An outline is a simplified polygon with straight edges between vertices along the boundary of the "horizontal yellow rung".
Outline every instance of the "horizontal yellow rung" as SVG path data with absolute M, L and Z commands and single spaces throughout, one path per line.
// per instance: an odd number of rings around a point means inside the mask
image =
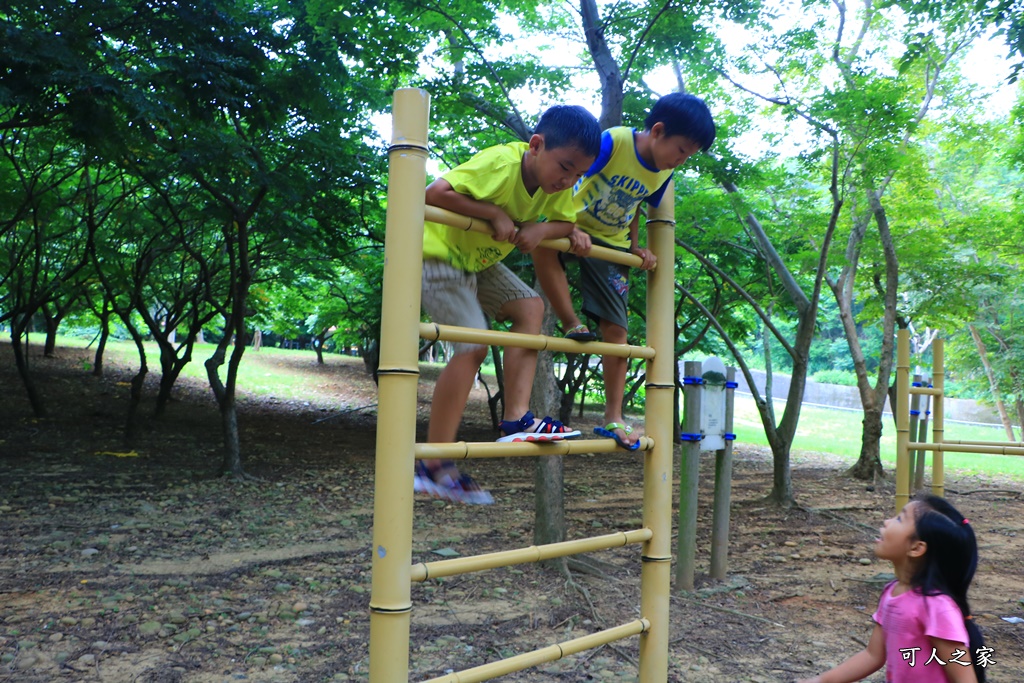
M 517 656 L 428 680 L 423 683 L 477 683 L 558 659 L 619 640 L 646 632 L 650 627 L 649 620 L 642 618 L 632 622 Z
M 919 443 L 913 442 L 908 444 L 908 449 L 913 450 L 989 454 L 1012 455 L 1024 455 L 1024 447 L 1014 447 L 994 445 L 962 444 L 958 444 L 950 442 L 934 443 Z
M 508 346 L 568 353 L 585 353 L 618 357 L 650 359 L 655 358 L 655 351 L 652 347 L 623 345 L 598 342 L 579 342 L 563 338 L 507 332 L 495 330 L 484 330 L 431 323 L 420 323 L 419 332 L 421 338 L 429 340 L 439 340 L 487 345 Z
M 931 387 L 909 387 L 909 394 L 915 394 L 937 396 L 941 396 L 945 393 L 943 389 Z
M 446 225 L 457 228 L 492 235 L 493 230 L 489 222 L 483 219 L 468 217 L 442 208 L 429 205 L 425 205 L 425 220 Z M 606 261 L 617 263 L 631 267 L 638 268 L 642 265 L 642 259 L 632 254 L 614 249 L 594 245 L 587 256 Z M 569 251 L 570 243 L 567 238 L 540 241 L 541 246 L 564 252 Z
M 519 456 L 570 455 L 585 453 L 602 453 L 624 451 L 612 438 L 592 438 L 543 442 L 518 442 L 512 443 L 476 442 L 417 443 L 414 449 L 415 457 L 419 459 L 444 459 L 461 460 L 475 458 L 485 458 Z M 638 451 L 646 451 L 654 448 L 654 440 L 649 437 L 641 437 Z
M 634 530 L 537 546 L 533 546 L 461 558 L 414 564 L 411 571 L 412 581 L 422 581 L 432 578 L 462 574 L 518 564 L 538 562 L 554 558 L 645 542 L 653 536 L 648 528 Z
M 1024 448 L 1024 442 L 996 441 L 959 440 L 943 440 L 942 443 L 947 444 L 976 445 L 998 446 L 1017 447 Z

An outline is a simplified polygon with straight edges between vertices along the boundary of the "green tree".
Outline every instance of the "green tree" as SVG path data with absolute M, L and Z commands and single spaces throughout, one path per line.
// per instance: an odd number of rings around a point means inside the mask
M 50 131 L 40 128 L 0 131 L 0 175 L 7 181 L 0 200 L 0 322 L 9 321 L 15 361 L 33 411 L 38 416 L 46 415 L 46 408 L 33 382 L 23 344 L 36 314 L 48 307 L 65 312 L 79 295 L 88 275 L 88 246 L 93 237 L 93 225 L 79 220 L 72 208 L 83 199 L 90 172 L 80 147 L 67 144 Z

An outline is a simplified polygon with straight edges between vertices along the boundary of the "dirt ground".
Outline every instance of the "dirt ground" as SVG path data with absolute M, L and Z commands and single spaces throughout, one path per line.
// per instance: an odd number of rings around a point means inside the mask
M 105 378 L 89 376 L 90 351 L 61 348 L 55 360 L 32 355 L 33 369 L 51 416 L 32 417 L 7 343 L 0 352 L 0 682 L 92 681 L 162 683 L 365 681 L 367 672 L 376 389 L 357 360 L 334 356 L 318 368 L 312 352 L 248 353 L 245 359 L 303 375 L 309 393 L 303 400 L 245 397 L 239 419 L 248 480 L 238 482 L 216 476 L 221 455 L 219 419 L 207 388 L 183 381 L 164 419 L 149 422 L 136 442 L 126 446 L 122 434 L 131 365 L 109 358 Z M 721 583 L 707 579 L 713 458 L 703 464 L 699 523 L 698 590 L 671 598 L 670 681 L 757 683 L 786 681 L 821 670 L 858 650 L 871 633 L 871 614 L 892 566 L 872 558 L 872 538 L 893 504 L 891 485 L 870 486 L 842 477 L 843 462 L 823 454 L 797 453 L 792 474 L 799 507 L 782 511 L 761 501 L 770 487 L 770 458 L 764 449 L 736 444 L 729 579 Z M 630 621 L 639 615 L 639 548 L 633 546 L 597 555 L 614 568 L 606 579 L 577 573 L 570 579 L 530 564 L 413 585 L 411 680 L 424 680 Z M 1024 682 L 1024 627 L 1001 617 L 1024 617 L 1024 484 L 946 473 L 950 500 L 969 517 L 979 536 L 981 562 L 971 596 L 974 615 L 993 651 L 990 683 Z M 531 545 L 533 520 L 532 464 L 526 459 L 473 460 L 465 468 L 495 493 L 495 506 L 476 507 L 416 499 L 414 561 L 437 559 L 449 550 L 465 555 Z M 641 518 L 641 460 L 637 455 L 613 454 L 565 460 L 569 538 L 637 528 Z M 509 681 L 634 681 L 637 674 L 637 637 L 502 678 Z M 469 440 L 493 439 L 481 390 L 475 389 L 463 436 Z M 421 381 L 421 430 L 432 387 Z M 577 423 L 587 431 L 598 420 L 589 414 Z

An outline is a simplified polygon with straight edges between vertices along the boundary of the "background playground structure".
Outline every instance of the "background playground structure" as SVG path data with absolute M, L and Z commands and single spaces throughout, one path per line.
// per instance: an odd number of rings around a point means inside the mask
M 911 384 L 909 331 L 901 328 L 897 333 L 897 345 L 894 411 L 897 425 L 895 510 L 899 511 L 909 501 L 914 483 L 913 459 L 915 450 L 919 458 L 922 453 L 931 453 L 932 469 L 931 490 L 934 495 L 945 496 L 944 473 L 945 454 L 953 452 L 986 453 L 1002 456 L 1024 456 L 1024 442 L 989 442 L 949 439 L 945 433 L 943 402 L 944 372 L 943 339 L 933 341 L 933 357 L 932 380 L 926 387 L 921 381 Z M 919 434 L 912 419 L 917 413 L 917 402 L 911 399 L 930 396 L 933 409 L 931 439 Z
M 801 410 L 801 422 L 793 444 L 794 462 L 799 463 L 803 453 L 827 453 L 840 456 L 852 465 L 858 457 L 861 446 L 861 427 L 862 413 L 856 410 L 806 406 Z M 964 474 L 1004 476 L 1024 482 L 1024 458 L 1010 458 L 998 455 L 969 453 L 945 453 L 946 469 L 954 469 Z M 761 445 L 768 445 L 752 396 L 737 392 L 735 397 L 734 420 L 734 431 L 739 442 Z M 947 421 L 945 429 L 946 437 L 951 440 L 998 441 L 1004 434 L 1002 426 Z M 896 466 L 896 445 L 895 424 L 887 414 L 881 444 L 881 461 L 888 471 Z M 777 411 L 786 403 L 780 399 L 775 401 Z M 930 468 L 925 469 L 926 484 L 930 479 Z

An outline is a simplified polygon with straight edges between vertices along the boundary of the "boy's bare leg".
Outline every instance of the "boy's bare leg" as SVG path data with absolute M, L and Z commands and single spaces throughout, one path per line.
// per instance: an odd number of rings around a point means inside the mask
M 565 270 L 559 260 L 557 251 L 539 246 L 532 254 L 537 281 L 548 298 L 554 312 L 566 329 L 570 329 L 582 324 L 574 309 Z
M 518 420 L 528 412 L 537 363 L 537 350 L 515 347 L 506 347 L 504 351 L 504 420 Z M 544 309 L 543 301 L 538 296 L 505 302 L 500 312 L 502 318 L 512 321 L 510 332 L 535 335 L 540 334 Z
M 464 410 L 478 371 L 487 353 L 487 347 L 483 346 L 476 350 L 455 355 L 441 373 L 436 383 L 431 404 L 431 408 L 427 442 L 451 442 L 455 441 Z M 422 461 L 432 471 L 440 465 L 441 460 L 431 459 Z
M 606 405 L 604 415 L 605 425 L 614 422 L 625 424 L 622 412 L 625 380 L 628 362 L 626 358 L 607 356 L 603 356 L 603 363 Z M 627 329 L 601 318 L 600 325 L 603 340 L 609 343 L 622 344 L 627 343 Z M 637 433 L 627 434 L 620 428 L 615 431 L 623 441 L 629 444 L 633 444 L 640 438 Z

